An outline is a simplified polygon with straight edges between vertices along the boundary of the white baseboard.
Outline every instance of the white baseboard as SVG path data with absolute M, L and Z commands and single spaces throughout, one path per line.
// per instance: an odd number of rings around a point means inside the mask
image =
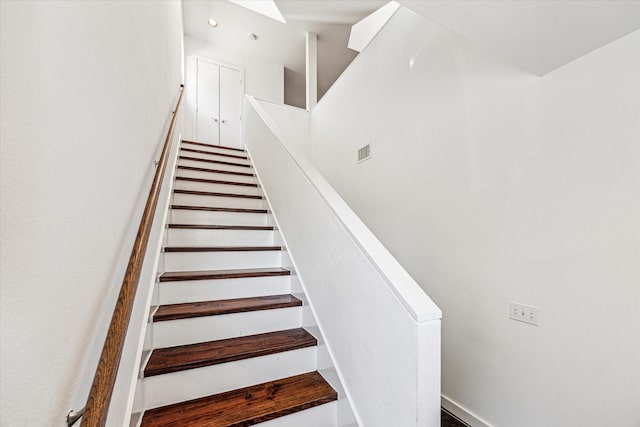
M 441 406 L 446 410 L 452 414 L 459 418 L 473 427 L 493 427 L 493 426 L 476 415 L 463 407 L 458 403 L 450 398 L 442 394 L 441 397 Z

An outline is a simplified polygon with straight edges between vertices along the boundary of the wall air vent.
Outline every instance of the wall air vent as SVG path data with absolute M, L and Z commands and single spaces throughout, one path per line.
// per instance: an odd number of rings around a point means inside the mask
M 367 145 L 363 147 L 358 150 L 358 163 L 362 162 L 371 158 L 371 155 L 370 144 L 367 144 Z

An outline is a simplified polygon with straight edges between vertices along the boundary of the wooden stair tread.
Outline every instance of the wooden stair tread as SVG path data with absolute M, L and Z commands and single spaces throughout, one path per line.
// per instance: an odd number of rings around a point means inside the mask
M 268 209 L 254 209 L 238 208 L 216 207 L 199 206 L 183 205 L 171 205 L 171 209 L 186 210 L 213 211 L 211 212 L 225 212 L 248 213 L 253 213 L 264 214 L 268 213 Z
M 164 321 L 226 314 L 275 309 L 302 306 L 302 301 L 290 294 L 283 295 L 274 295 L 258 297 L 239 298 L 233 299 L 184 303 L 165 305 L 160 306 L 153 317 L 153 321 Z
M 218 160 L 198 158 L 197 157 L 185 156 L 180 155 L 178 159 L 184 160 L 197 161 L 209 163 L 219 164 L 240 167 L 244 167 L 249 168 L 252 166 L 248 164 L 237 163 Z
M 176 176 L 176 180 L 195 182 L 204 183 L 217 184 L 228 185 L 232 185 L 252 187 L 258 187 L 258 184 L 254 183 L 248 183 L 231 181 L 219 180 L 199 178 Z
M 164 248 L 164 252 L 242 252 L 265 251 L 278 251 L 282 250 L 282 246 L 168 246 Z
M 337 400 L 337 393 L 318 372 L 311 372 L 248 387 L 145 411 L 141 427 L 168 427 L 172 426 L 213 427 L 250 426 Z
M 230 171 L 215 169 L 211 169 L 198 167 L 178 165 L 177 167 L 178 169 L 195 171 L 204 172 L 233 175 L 242 176 L 246 176 L 251 177 L 256 176 L 252 173 L 238 172 L 234 171 Z
M 245 150 L 240 148 L 217 145 L 198 142 L 194 141 L 186 140 L 182 140 L 182 143 L 192 144 L 206 147 L 210 147 L 223 149 L 242 152 L 245 152 Z
M 181 147 L 181 151 L 197 153 L 203 154 L 207 154 L 226 157 L 233 158 L 248 160 L 248 157 L 244 156 L 226 153 L 218 152 L 214 152 L 203 150 L 187 148 Z
M 317 344 L 317 340 L 305 330 L 301 328 L 226 339 L 153 350 L 144 372 L 145 377 L 208 366 L 256 357 L 314 346 Z
M 203 196 L 224 197 L 235 198 L 246 198 L 251 199 L 262 200 L 264 197 L 257 195 L 252 195 L 232 193 L 210 192 L 206 191 L 194 190 L 187 190 L 177 189 L 173 191 L 176 194 L 200 195 Z
M 245 225 L 219 225 L 197 224 L 168 224 L 168 229 L 193 229 L 216 230 L 228 230 L 251 231 L 271 231 L 276 228 L 273 226 L 267 226 Z
M 219 270 L 196 271 L 166 272 L 160 276 L 160 282 L 182 281 L 199 280 L 215 280 L 222 279 L 247 278 L 273 276 L 288 276 L 291 274 L 290 270 L 278 267 L 274 268 L 233 269 Z

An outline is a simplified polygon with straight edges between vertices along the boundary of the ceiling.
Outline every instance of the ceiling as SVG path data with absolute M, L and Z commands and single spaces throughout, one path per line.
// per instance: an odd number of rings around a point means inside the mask
M 307 31 L 318 33 L 318 96 L 322 96 L 358 53 L 348 49 L 347 44 L 351 25 L 357 22 L 385 4 L 386 0 L 276 0 L 277 6 L 288 23 L 284 24 L 256 13 L 225 0 L 183 0 L 184 31 L 186 35 L 200 40 L 243 56 L 253 57 L 274 63 L 282 64 L 285 68 L 285 102 L 288 93 L 293 93 L 297 98 L 304 97 L 305 63 L 305 35 Z M 207 18 L 213 18 L 219 23 L 215 29 L 207 25 Z M 304 107 L 305 102 L 303 98 L 287 103 Z M 257 40 L 252 41 L 246 36 L 250 33 L 257 34 Z M 289 90 L 293 84 L 295 91 Z
M 445 27 L 519 65 L 529 72 L 542 76 L 588 53 L 640 28 L 640 0 L 520 0 L 516 1 L 494 0 L 397 0 L 398 2 L 440 25 Z
M 623 36 L 640 28 L 640 0 L 397 0 L 402 4 L 430 20 L 519 65 L 524 69 L 538 75 L 543 75 Z M 283 24 L 224 0 L 183 0 L 183 10 L 185 34 L 229 51 L 284 65 L 285 69 L 285 102 L 287 95 L 287 84 L 295 84 L 299 97 L 304 90 L 305 58 L 305 32 L 310 31 L 318 34 L 318 93 L 321 97 L 357 54 L 346 47 L 351 26 L 387 3 L 387 0 L 274 0 L 287 22 Z M 219 22 L 218 28 L 208 27 L 207 20 L 211 16 Z M 258 38 L 254 42 L 247 38 L 248 33 L 256 34 Z M 304 101 L 299 99 L 291 105 L 304 105 Z
M 351 25 L 384 5 L 387 1 L 371 0 L 342 1 L 328 0 L 281 0 L 275 1 L 288 23 L 284 24 L 256 13 L 225 0 L 183 0 L 184 31 L 186 35 L 196 38 L 241 54 L 256 56 L 269 61 L 281 64 L 290 69 L 304 71 L 304 47 L 305 33 L 309 31 L 317 33 L 319 40 L 335 40 L 333 33 L 340 27 L 347 29 L 347 39 Z M 217 20 L 218 25 L 215 29 L 208 26 L 207 19 L 211 17 Z M 249 33 L 255 33 L 259 38 L 252 42 L 246 38 Z M 346 48 L 346 40 L 343 47 Z
M 288 22 L 291 21 L 305 21 L 352 25 L 359 21 L 387 3 L 389 0 L 343 0 L 335 1 L 325 0 L 321 1 L 315 0 L 275 0 L 275 2 Z

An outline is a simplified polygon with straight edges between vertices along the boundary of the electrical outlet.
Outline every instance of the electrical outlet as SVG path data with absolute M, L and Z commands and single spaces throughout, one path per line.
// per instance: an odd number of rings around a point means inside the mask
M 510 319 L 511 319 L 534 325 L 539 325 L 539 308 L 537 307 L 519 303 L 515 302 L 509 302 L 509 315 Z

